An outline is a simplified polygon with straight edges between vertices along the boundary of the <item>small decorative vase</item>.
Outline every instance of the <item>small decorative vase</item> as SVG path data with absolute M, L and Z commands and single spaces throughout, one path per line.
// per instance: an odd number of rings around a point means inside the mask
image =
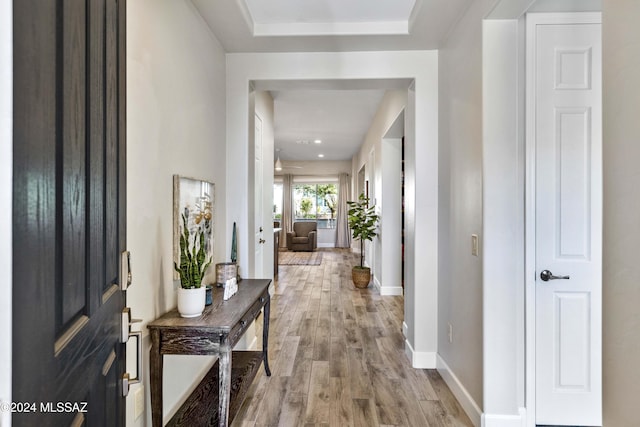
M 206 294 L 205 305 L 208 306 L 212 304 L 213 300 L 213 296 L 212 291 L 213 293 L 213 287 L 210 285 L 206 285 Z
M 219 287 L 225 284 L 227 280 L 237 276 L 238 272 L 237 265 L 235 262 L 225 262 L 223 263 L 217 263 L 215 267 L 216 267 L 216 282 Z
M 199 288 L 194 288 L 188 289 L 182 288 L 178 288 L 178 311 L 182 317 L 188 318 L 200 316 L 204 310 L 206 297 L 206 286 L 202 286 Z

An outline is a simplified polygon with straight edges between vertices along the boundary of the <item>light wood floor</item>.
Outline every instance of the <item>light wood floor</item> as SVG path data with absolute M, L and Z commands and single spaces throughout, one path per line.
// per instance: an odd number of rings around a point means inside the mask
M 404 340 L 402 335 L 403 297 L 380 296 L 371 286 L 365 290 L 355 290 L 350 278 L 352 265 L 360 260 L 347 250 L 325 250 L 321 266 L 280 266 L 279 275 L 271 305 L 269 344 L 269 357 L 272 376 L 266 377 L 262 368 L 256 378 L 242 407 L 233 423 L 235 427 L 256 426 L 473 426 L 436 370 L 413 369 L 404 353 Z

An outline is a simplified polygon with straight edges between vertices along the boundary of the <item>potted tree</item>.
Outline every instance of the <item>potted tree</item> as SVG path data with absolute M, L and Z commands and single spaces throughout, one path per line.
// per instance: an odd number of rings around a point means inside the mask
M 348 220 L 349 226 L 352 232 L 352 238 L 360 240 L 360 265 L 352 268 L 352 280 L 357 288 L 366 288 L 370 282 L 371 276 L 370 268 L 364 266 L 364 248 L 366 240 L 371 241 L 377 235 L 376 231 L 377 223 L 379 217 L 375 212 L 375 206 L 369 206 L 369 199 L 364 193 L 360 193 L 357 201 L 347 201 L 349 207 L 348 214 Z
M 206 296 L 206 288 L 202 286 L 202 280 L 207 269 L 211 263 L 211 259 L 206 260 L 204 231 L 198 227 L 192 237 L 189 230 L 186 216 L 181 214 L 183 225 L 179 243 L 180 249 L 180 263 L 179 267 L 174 261 L 174 269 L 179 273 L 180 279 L 180 286 L 178 290 L 178 311 L 182 317 L 196 317 L 202 314 L 205 306 Z

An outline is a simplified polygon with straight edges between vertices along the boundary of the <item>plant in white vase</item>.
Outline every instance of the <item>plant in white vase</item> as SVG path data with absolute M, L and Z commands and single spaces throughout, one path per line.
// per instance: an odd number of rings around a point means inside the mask
M 202 314 L 205 306 L 206 292 L 206 288 L 202 286 L 202 281 L 206 271 L 211 263 L 211 258 L 207 259 L 205 248 L 205 237 L 204 232 L 200 227 L 195 231 L 192 239 L 189 230 L 186 216 L 181 214 L 183 225 L 179 243 L 180 251 L 180 266 L 174 262 L 174 268 L 180 277 L 180 287 L 178 290 L 178 310 L 182 317 L 196 317 Z

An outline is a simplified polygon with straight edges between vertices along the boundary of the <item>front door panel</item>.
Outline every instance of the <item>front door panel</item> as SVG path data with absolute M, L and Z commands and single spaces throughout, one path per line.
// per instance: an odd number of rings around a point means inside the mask
M 125 163 L 125 2 L 121 0 L 14 1 L 14 88 L 13 287 L 13 344 L 12 389 L 14 401 L 32 404 L 28 413 L 13 413 L 13 426 L 54 426 L 71 425 L 116 426 L 124 424 L 125 409 L 121 383 L 125 365 L 125 346 L 120 343 L 121 319 L 126 295 L 119 288 L 120 253 L 125 247 L 125 202 L 126 198 Z

